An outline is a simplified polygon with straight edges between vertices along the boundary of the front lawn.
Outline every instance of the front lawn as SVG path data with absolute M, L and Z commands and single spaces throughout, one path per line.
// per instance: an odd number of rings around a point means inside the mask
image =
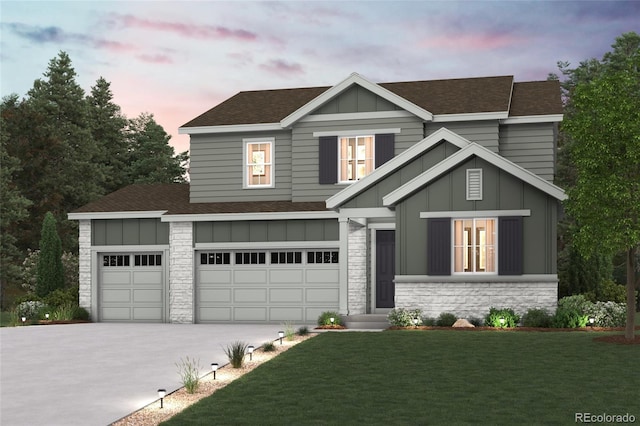
M 617 345 L 594 342 L 592 338 L 605 334 L 595 332 L 407 331 L 376 333 L 324 333 L 300 344 L 187 409 L 164 424 L 169 425 L 252 424 L 284 424 L 313 425 L 342 424 L 368 425 L 431 424 L 573 424 L 577 413 L 631 414 L 640 419 L 638 360 L 640 347 L 636 345 Z

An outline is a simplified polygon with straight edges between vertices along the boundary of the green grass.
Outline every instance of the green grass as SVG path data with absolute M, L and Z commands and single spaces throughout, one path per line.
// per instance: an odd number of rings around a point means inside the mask
M 593 342 L 593 337 L 604 334 L 593 332 L 537 332 L 393 331 L 381 333 L 325 333 L 301 343 L 182 412 L 163 425 L 255 424 L 266 425 L 335 425 L 510 424 L 573 424 L 575 412 L 632 414 L 640 418 L 637 394 L 640 385 L 640 375 L 636 374 L 640 347 Z

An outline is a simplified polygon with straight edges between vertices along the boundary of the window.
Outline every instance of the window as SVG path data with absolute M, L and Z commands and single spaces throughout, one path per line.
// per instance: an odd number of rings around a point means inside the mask
M 210 252 L 206 253 L 200 253 L 200 263 L 203 265 L 209 264 L 210 265 L 230 265 L 230 252 L 217 252 L 213 253 Z
M 339 138 L 339 182 L 349 182 L 356 181 L 364 177 L 373 171 L 374 167 L 374 136 L 363 136 L 343 137 Z
M 496 273 L 496 262 L 497 258 L 496 253 L 496 219 L 462 219 L 453 221 L 454 245 L 454 273 Z
M 245 140 L 245 150 L 244 181 L 245 187 L 273 187 L 273 139 L 269 140 L 252 140 Z
M 302 264 L 302 251 L 297 251 L 293 252 L 293 251 L 286 252 L 271 252 L 271 264 Z
M 338 263 L 338 251 L 307 251 L 307 264 L 319 264 L 326 263 L 324 264 L 333 263 Z
M 103 255 L 103 266 L 108 267 L 126 267 L 130 266 L 130 255 Z
M 266 264 L 266 252 L 239 252 L 235 254 L 235 265 L 246 264 Z
M 134 266 L 161 266 L 161 255 L 146 254 L 142 255 L 134 255 Z

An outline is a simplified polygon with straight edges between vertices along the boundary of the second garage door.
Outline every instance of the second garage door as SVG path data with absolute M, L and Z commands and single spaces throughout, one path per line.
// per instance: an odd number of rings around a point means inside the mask
M 338 311 L 339 283 L 338 250 L 322 250 L 306 249 L 298 250 L 209 251 L 198 252 L 196 258 L 197 269 L 196 310 L 197 322 L 203 323 L 228 322 L 259 322 L 276 323 L 288 321 L 303 323 L 315 323 L 320 313 L 330 310 Z

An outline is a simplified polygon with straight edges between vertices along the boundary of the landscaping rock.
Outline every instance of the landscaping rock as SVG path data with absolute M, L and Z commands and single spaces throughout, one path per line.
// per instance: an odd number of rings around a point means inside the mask
M 466 328 L 471 327 L 471 328 L 475 327 L 475 326 L 465 319 L 458 319 L 452 326 L 452 327 L 459 328 Z

